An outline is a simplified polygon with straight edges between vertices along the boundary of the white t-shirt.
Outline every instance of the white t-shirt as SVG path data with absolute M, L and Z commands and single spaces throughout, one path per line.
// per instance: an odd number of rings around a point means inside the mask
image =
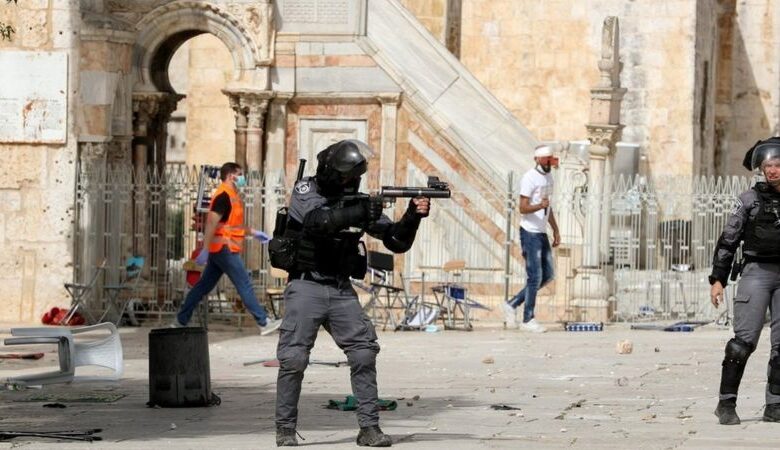
M 545 174 L 534 168 L 524 174 L 521 181 L 520 191 L 520 195 L 529 198 L 529 204 L 534 205 L 541 203 L 543 198 L 552 199 L 553 193 L 553 178 L 551 174 Z M 521 227 L 527 231 L 537 233 L 546 233 L 547 224 L 551 208 L 546 208 L 527 214 L 522 214 L 520 223 Z

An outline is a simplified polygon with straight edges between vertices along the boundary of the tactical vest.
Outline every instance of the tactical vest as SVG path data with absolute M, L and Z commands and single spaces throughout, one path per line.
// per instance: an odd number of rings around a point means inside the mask
M 757 193 L 758 201 L 758 210 L 755 215 L 749 218 L 745 231 L 743 249 L 746 255 L 761 258 L 780 258 L 780 193 L 763 183 L 758 183 L 753 189 Z

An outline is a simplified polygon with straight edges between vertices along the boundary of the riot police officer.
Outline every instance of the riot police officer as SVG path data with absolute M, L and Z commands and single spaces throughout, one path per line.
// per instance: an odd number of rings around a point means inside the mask
M 744 266 L 736 265 L 734 275 L 741 269 L 742 275 L 734 301 L 734 336 L 726 345 L 722 369 L 718 403 L 715 413 L 722 425 L 738 425 L 740 421 L 735 409 L 739 385 L 749 356 L 755 351 L 764 324 L 767 307 L 771 314 L 771 348 L 766 389 L 766 404 L 763 415 L 763 421 L 780 422 L 780 137 L 774 137 L 757 143 L 747 152 L 743 165 L 749 170 L 761 170 L 765 178 L 765 182 L 759 182 L 751 189 L 740 195 L 717 243 L 713 260 L 713 269 L 709 279 L 711 286 L 711 301 L 716 308 L 723 299 L 723 290 L 727 283 L 734 255 L 742 241 L 743 247 Z
M 382 214 L 382 199 L 358 193 L 361 176 L 367 171 L 367 162 L 361 151 L 368 148 L 364 143 L 354 140 L 344 140 L 331 145 L 317 155 L 318 166 L 315 177 L 305 177 L 295 185 L 290 201 L 286 234 L 294 237 L 296 249 L 288 284 L 284 293 L 285 309 L 277 350 L 279 364 L 276 411 L 277 446 L 295 446 L 298 404 L 304 372 L 320 326 L 324 327 L 347 356 L 353 392 L 358 401 L 357 414 L 360 429 L 357 439 L 358 446 L 392 446 L 392 440 L 379 428 L 376 358 L 379 348 L 374 326 L 364 314 L 349 278 L 363 278 L 366 272 L 366 252 L 360 240 L 364 232 L 381 240 L 386 248 L 395 253 L 405 252 L 412 246 L 421 219 L 429 214 L 429 199 L 422 197 L 411 199 L 405 214 L 397 223 Z

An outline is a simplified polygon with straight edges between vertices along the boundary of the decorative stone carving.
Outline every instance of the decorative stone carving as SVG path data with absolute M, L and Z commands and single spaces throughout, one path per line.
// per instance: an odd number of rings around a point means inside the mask
M 269 102 L 274 96 L 273 91 L 262 91 L 242 89 L 223 89 L 222 91 L 229 99 L 229 103 L 236 116 L 236 123 L 237 127 L 244 126 L 248 128 L 254 128 L 259 129 L 263 128 L 265 114 L 268 108 Z
M 614 16 L 609 16 L 603 21 L 601 58 L 598 64 L 599 70 L 601 71 L 600 80 L 598 87 L 605 87 L 620 88 L 620 83 L 619 75 L 622 67 L 619 58 L 619 25 L 618 18 Z
M 613 154 L 616 144 L 620 139 L 623 125 L 606 125 L 588 124 L 586 126 L 588 138 L 592 144 L 588 151 L 591 156 L 604 157 Z

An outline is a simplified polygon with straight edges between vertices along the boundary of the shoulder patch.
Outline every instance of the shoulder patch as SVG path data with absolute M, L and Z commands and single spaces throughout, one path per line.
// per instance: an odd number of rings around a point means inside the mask
M 731 212 L 732 215 L 736 215 L 742 207 L 743 203 L 740 197 L 737 197 L 733 205 Z
M 305 194 L 309 192 L 311 188 L 309 182 L 307 181 L 299 181 L 295 186 L 295 191 L 300 194 Z

